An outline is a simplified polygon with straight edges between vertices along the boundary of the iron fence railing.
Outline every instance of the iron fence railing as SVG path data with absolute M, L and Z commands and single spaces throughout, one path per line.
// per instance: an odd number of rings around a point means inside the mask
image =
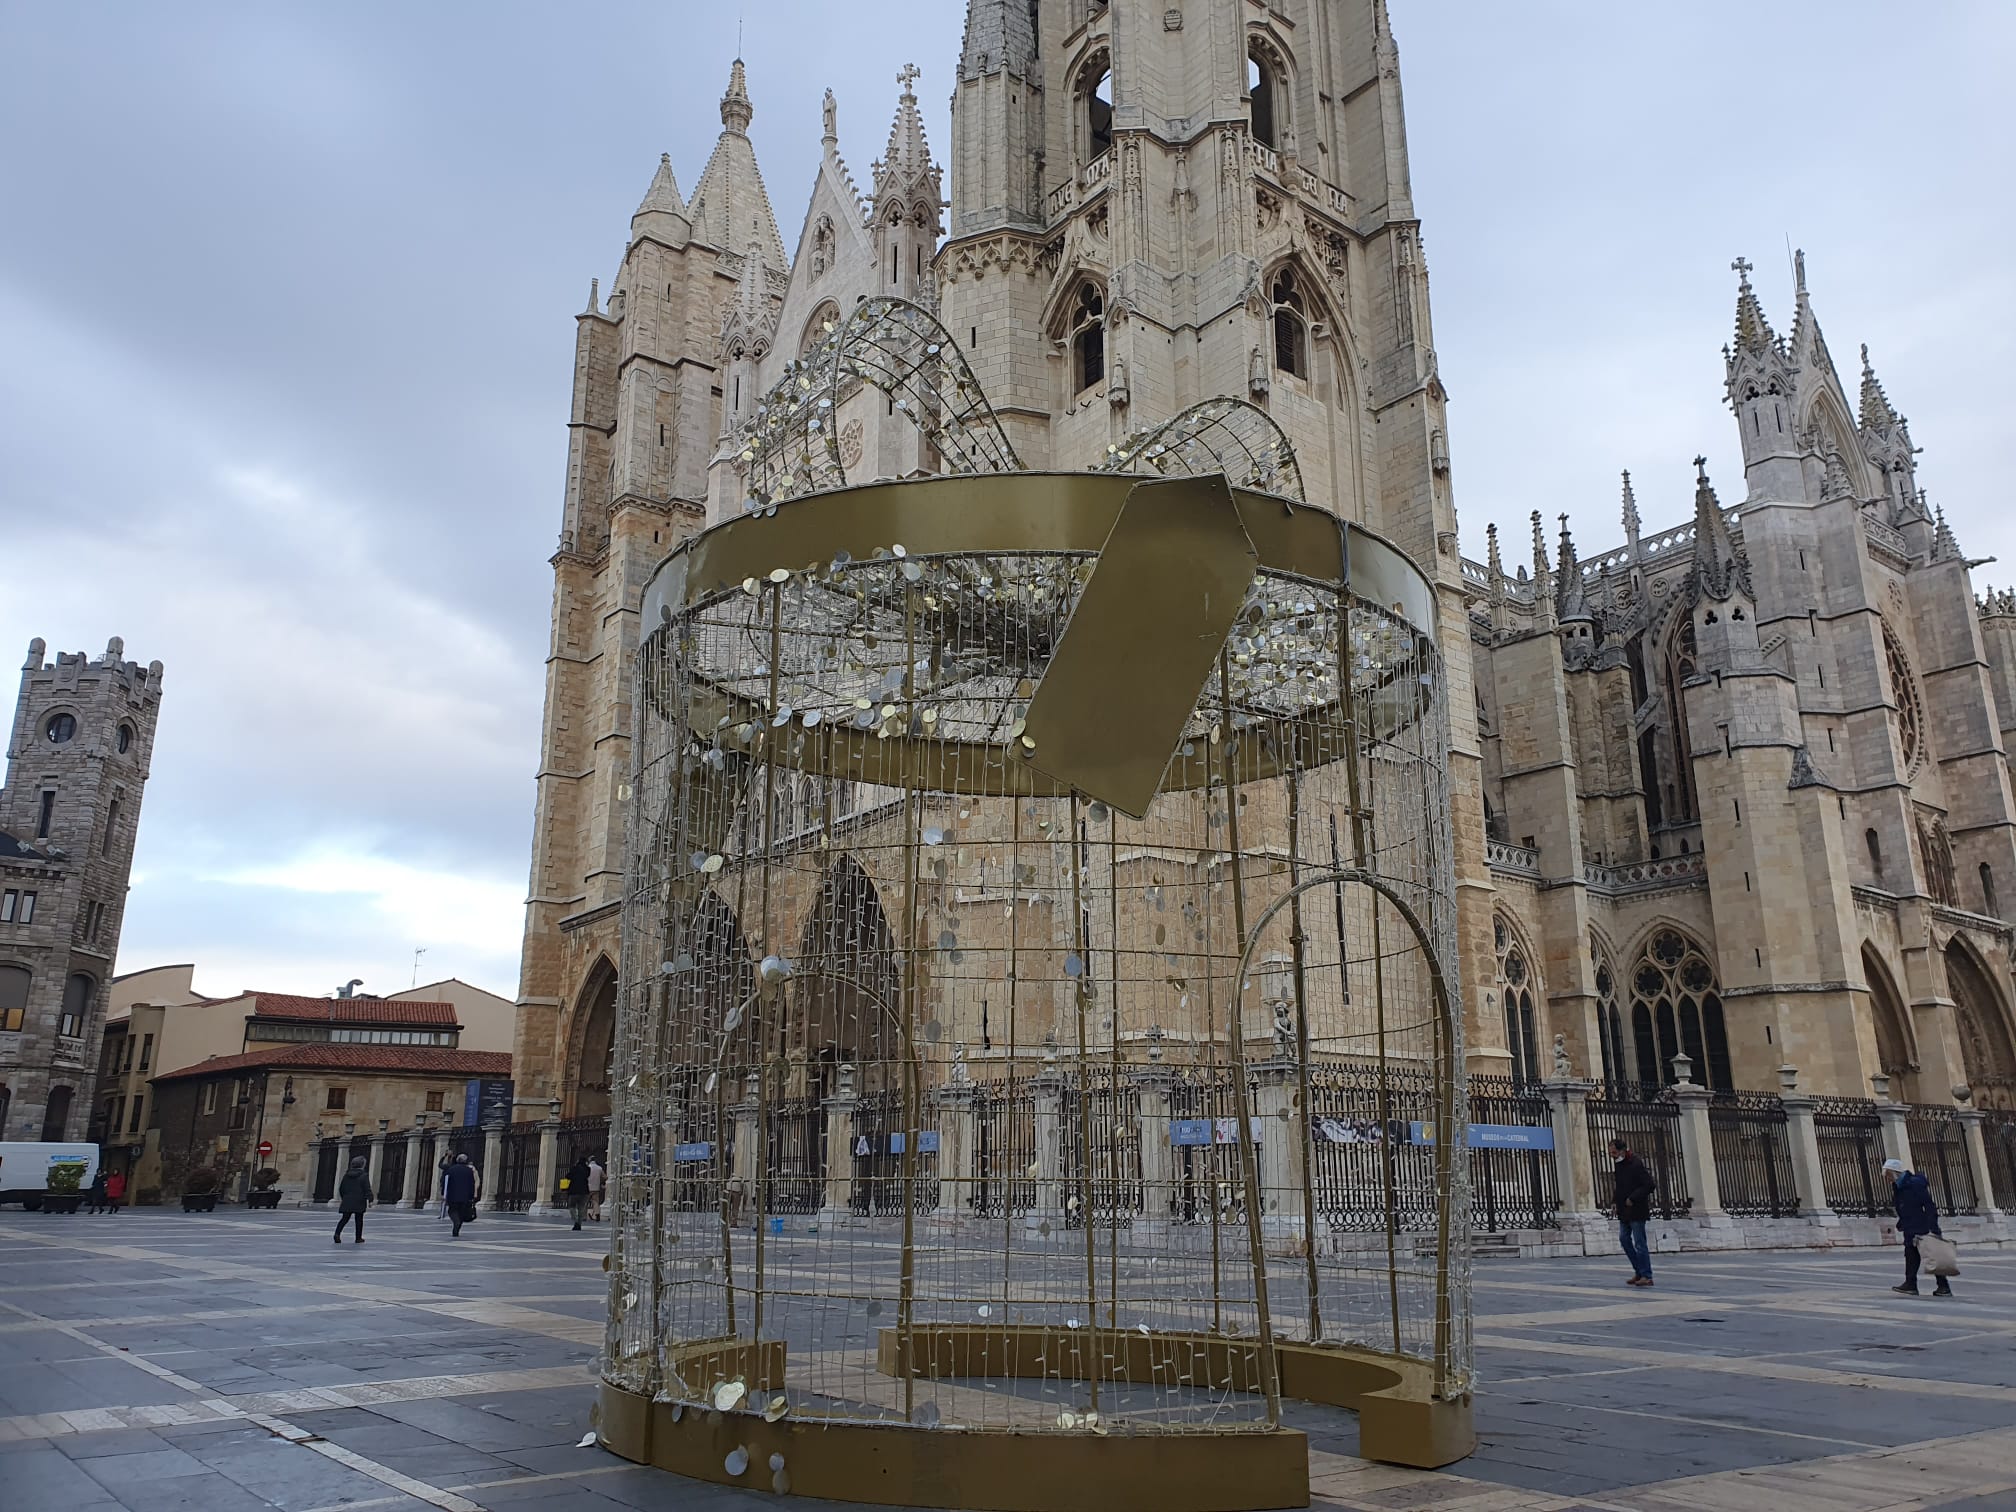
M 1435 1126 L 1436 1088 L 1433 1073 L 1411 1067 L 1387 1067 L 1383 1075 L 1377 1065 L 1318 1065 L 1309 1068 L 1312 1142 L 1309 1154 L 1316 1212 L 1334 1230 L 1362 1232 L 1424 1232 L 1434 1230 L 1439 1206 L 1434 1149 L 1411 1138 L 1415 1125 Z M 1228 1166 L 1228 1176 L 1236 1182 L 1237 1166 Z
M 1210 1080 L 1180 1079 L 1171 1091 L 1172 1120 L 1206 1129 L 1208 1142 L 1172 1145 L 1175 1186 L 1172 1217 L 1179 1223 L 1242 1227 L 1246 1220 L 1245 1190 L 1237 1147 L 1232 1137 L 1237 1129 L 1236 1119 L 1248 1102 L 1236 1096 L 1234 1083 L 1221 1077 Z M 1323 1190 L 1321 1165 L 1311 1169 L 1317 1186 L 1317 1213 L 1340 1228 Z
M 1787 1117 L 1781 1100 L 1768 1094 L 1718 1093 L 1709 1108 L 1709 1123 L 1723 1211 L 1740 1216 L 1795 1217 L 1799 1209 L 1796 1175 L 1789 1143 Z
M 1036 1204 L 1036 1143 L 1035 1098 L 1026 1081 L 1019 1078 L 976 1086 L 973 1101 L 974 1131 L 974 1189 L 969 1200 L 976 1214 L 1004 1216 L 1032 1211 Z
M 815 1098 L 779 1100 L 768 1109 L 770 1128 L 767 1149 L 767 1176 L 764 1203 L 766 1211 L 779 1214 L 809 1214 L 819 1212 L 824 1199 L 826 1149 L 824 1109 Z
M 499 1159 L 500 1171 L 487 1174 L 495 1180 L 491 1204 L 499 1211 L 524 1212 L 538 1199 L 537 1186 L 540 1126 L 536 1121 L 514 1122 L 500 1131 Z
M 861 1215 L 900 1215 L 904 1202 L 904 1170 L 907 1138 L 903 1094 L 895 1090 L 863 1096 L 853 1116 L 851 1206 Z M 912 1210 L 924 1214 L 937 1208 L 939 1194 L 937 1141 L 934 1134 L 928 1141 L 921 1139 L 912 1164 Z
M 1932 1196 L 1943 1215 L 1973 1215 L 1979 1206 L 1962 1128 L 1952 1107 L 1913 1106 L 1908 1111 L 1907 1128 L 1915 1167 L 1928 1178 Z
M 1061 1164 L 1063 1169 L 1067 1226 L 1080 1227 L 1089 1213 L 1096 1223 L 1129 1225 L 1144 1205 L 1139 1092 L 1129 1079 L 1102 1066 L 1089 1069 L 1087 1086 L 1067 1088 L 1063 1095 Z M 1091 1169 L 1086 1171 L 1086 1153 L 1089 1145 Z
M 1694 1201 L 1687 1178 L 1679 1129 L 1679 1108 L 1671 1096 L 1638 1084 L 1612 1082 L 1587 1100 L 1586 1111 L 1597 1204 L 1603 1212 L 1615 1214 L 1613 1161 L 1608 1147 L 1612 1139 L 1621 1139 L 1638 1155 L 1654 1179 L 1653 1212 L 1667 1221 L 1689 1214 Z
M 442 1177 L 439 1167 L 438 1138 L 434 1132 L 426 1131 L 421 1134 L 417 1155 L 419 1175 L 415 1188 L 414 1208 L 425 1209 L 440 1196 Z
M 1817 1098 L 1813 1116 L 1827 1207 L 1843 1216 L 1872 1217 L 1890 1209 L 1887 1185 L 1879 1173 L 1884 1156 L 1880 1121 L 1874 1102 L 1849 1098 Z
M 316 1203 L 325 1203 L 333 1200 L 338 1180 L 339 1166 L 342 1160 L 342 1150 L 340 1145 L 332 1141 L 321 1144 L 317 1157 L 316 1171 L 311 1200 Z
M 1485 1232 L 1558 1227 L 1560 1205 L 1556 1159 L 1551 1149 L 1474 1146 L 1468 1151 L 1473 1227 Z M 1507 1078 L 1472 1075 L 1469 1082 L 1469 1126 L 1552 1128 L 1552 1113 L 1547 1097 L 1536 1087 Z
M 1985 1112 L 1982 1132 L 1987 1155 L 1995 1206 L 2006 1213 L 2016 1211 L 2016 1112 L 1994 1110 Z
M 380 1204 L 396 1204 L 402 1194 L 409 1140 L 404 1135 L 386 1136 L 382 1141 L 384 1146 L 376 1198 Z

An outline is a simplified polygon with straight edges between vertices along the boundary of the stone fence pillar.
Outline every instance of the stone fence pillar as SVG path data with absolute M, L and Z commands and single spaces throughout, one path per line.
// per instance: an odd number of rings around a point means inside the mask
M 1554 1155 L 1561 1217 L 1592 1222 L 1600 1219 L 1588 1129 L 1587 1102 L 1595 1084 L 1586 1081 L 1564 1080 L 1547 1082 L 1541 1088 L 1549 1103 L 1554 1144 Z
M 1909 1169 L 1915 1169 L 1910 1142 L 1908 1124 L 1909 1110 L 1907 1106 L 1891 1102 L 1889 1098 L 1889 1078 L 1879 1074 L 1871 1078 L 1881 1130 L 1885 1159 L 1897 1159 Z
M 1693 1203 L 1692 1214 L 1696 1219 L 1712 1225 L 1727 1223 L 1720 1201 L 1719 1184 L 1709 1117 L 1710 1090 L 1684 1079 L 1671 1089 L 1679 1106 L 1679 1134 L 1683 1162 Z
M 851 1192 L 855 1158 L 853 1151 L 853 1124 L 858 1105 L 855 1067 L 849 1063 L 839 1066 L 835 1092 L 824 1101 L 825 1137 L 824 1191 L 819 1219 L 822 1229 L 837 1225 L 851 1217 Z
M 377 1135 L 370 1142 L 368 1160 L 368 1179 L 373 1200 L 376 1201 L 381 1179 L 385 1149 L 389 1139 L 389 1119 L 379 1119 Z
M 1251 1137 L 1257 1123 L 1259 1140 L 1256 1156 L 1263 1235 L 1301 1239 L 1305 1234 L 1302 1185 L 1308 1142 L 1303 1122 L 1293 1117 L 1289 1099 L 1297 1077 L 1294 1063 L 1276 1058 L 1259 1064 L 1253 1072 L 1257 1083 L 1253 1096 L 1253 1123 L 1241 1131 L 1242 1137 Z
M 529 1216 L 543 1216 L 570 1211 L 566 1204 L 555 1200 L 560 1173 L 558 1167 L 560 1122 L 549 1106 L 549 1117 L 542 1121 L 540 1128 L 535 1191 L 528 1209 Z
M 1134 1074 L 1140 1131 L 1143 1187 L 1143 1218 L 1152 1223 L 1167 1223 L 1173 1214 L 1175 1188 L 1173 1148 L 1171 1142 L 1172 1093 L 1175 1080 L 1174 1073 L 1156 1066 Z
M 314 1206 L 327 1207 L 334 1196 L 327 1197 L 315 1198 L 314 1193 L 319 1178 L 322 1148 L 327 1141 L 319 1134 L 319 1126 L 317 1135 L 308 1142 L 306 1171 L 308 1194 Z
M 1063 1111 L 1064 1077 L 1052 1066 L 1030 1078 L 1035 1102 L 1034 1114 L 1037 1174 L 1036 1201 L 1024 1224 L 1029 1230 L 1061 1235 L 1064 1227 L 1063 1164 Z
M 977 1178 L 977 1149 L 974 1106 L 976 1090 L 969 1081 L 954 1081 L 939 1088 L 935 1096 L 939 1140 L 938 1165 L 940 1192 L 937 1210 L 940 1217 L 958 1218 L 971 1213 Z
M 1978 1108 L 1966 1107 L 1956 1110 L 1955 1117 L 1961 1127 L 1977 1199 L 1977 1213 L 1983 1220 L 1996 1221 L 2004 1215 L 1996 1205 L 1996 1197 L 1983 1129 L 1984 1115 Z
M 1796 1071 L 1790 1065 L 1780 1069 L 1782 1087 L 1781 1104 L 1786 1114 L 1788 1143 L 1799 1194 L 1798 1215 L 1826 1226 L 1837 1226 L 1840 1220 L 1828 1203 L 1814 1117 L 1816 1099 L 1796 1092 Z
M 502 1188 L 502 1143 L 503 1129 L 493 1126 L 485 1130 L 483 1169 L 481 1175 L 482 1194 L 477 1205 L 479 1211 L 492 1212 L 497 1210 Z
M 414 1207 L 422 1189 L 423 1174 L 420 1169 L 421 1132 L 420 1125 L 417 1121 L 414 1129 L 405 1135 L 406 1143 L 406 1152 L 399 1203 L 402 1208 Z

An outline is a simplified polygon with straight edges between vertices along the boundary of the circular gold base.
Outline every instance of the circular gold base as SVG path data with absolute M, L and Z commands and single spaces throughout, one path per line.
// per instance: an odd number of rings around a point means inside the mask
M 1308 1452 L 1304 1434 L 1286 1429 L 1210 1433 L 1087 1434 L 915 1428 L 899 1424 L 770 1422 L 753 1413 L 717 1413 L 652 1401 L 606 1383 L 601 1388 L 600 1436 L 604 1446 L 625 1458 L 702 1481 L 756 1490 L 786 1489 L 794 1495 L 841 1501 L 995 1512 L 1247 1512 L 1309 1505 Z M 741 1473 L 729 1472 L 739 1450 Z

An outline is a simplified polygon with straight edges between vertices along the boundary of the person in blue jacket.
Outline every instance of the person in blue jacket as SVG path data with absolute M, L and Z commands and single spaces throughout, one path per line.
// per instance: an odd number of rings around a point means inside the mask
M 1905 1252 L 1905 1281 L 1892 1289 L 1900 1294 L 1919 1295 L 1917 1281 L 1921 1260 L 1917 1242 L 1927 1234 L 1941 1235 L 1939 1212 L 1924 1175 L 1910 1171 L 1903 1161 L 1892 1158 L 1885 1161 L 1882 1169 L 1892 1185 L 1894 1209 Z M 1947 1277 L 1937 1277 L 1934 1296 L 1949 1296 L 1953 1294 Z

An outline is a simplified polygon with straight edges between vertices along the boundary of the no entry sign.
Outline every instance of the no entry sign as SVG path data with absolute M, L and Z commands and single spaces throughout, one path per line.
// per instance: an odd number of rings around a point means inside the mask
M 258 1156 L 262 1158 L 268 1158 L 274 1153 L 274 1147 L 271 1141 L 261 1140 L 256 1147 Z

